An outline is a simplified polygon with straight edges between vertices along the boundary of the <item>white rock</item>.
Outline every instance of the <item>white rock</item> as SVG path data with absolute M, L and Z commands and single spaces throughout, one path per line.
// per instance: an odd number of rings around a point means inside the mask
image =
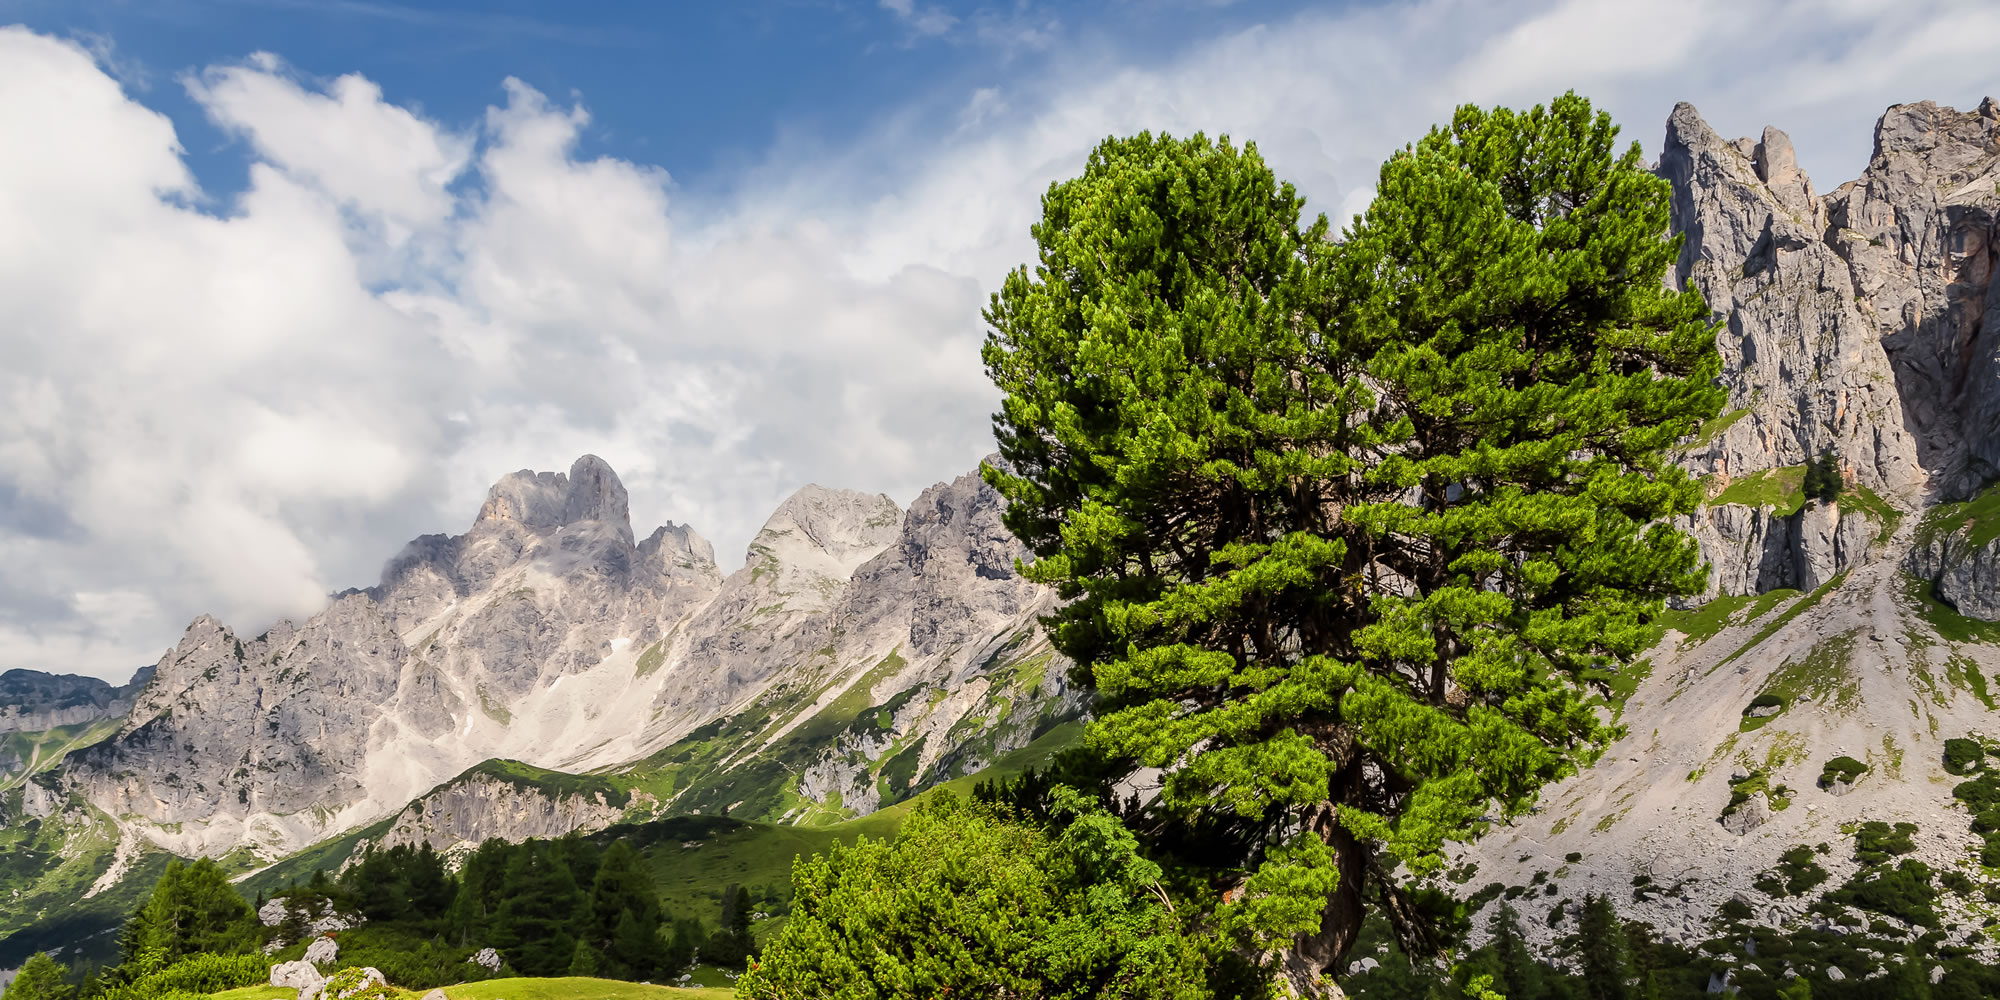
M 302 960 L 297 960 L 274 965 L 270 971 L 269 986 L 300 989 L 302 996 L 305 990 L 310 989 L 316 990 L 324 978 L 312 963 Z
M 336 941 L 332 938 L 322 936 L 311 941 L 308 945 L 304 954 L 304 960 L 316 966 L 324 965 L 336 961 L 339 949 Z

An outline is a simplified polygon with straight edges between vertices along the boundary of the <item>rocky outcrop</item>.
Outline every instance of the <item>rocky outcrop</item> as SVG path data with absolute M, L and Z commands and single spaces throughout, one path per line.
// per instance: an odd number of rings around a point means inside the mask
M 135 695 L 151 677 L 151 668 L 142 669 L 127 685 L 115 686 L 96 678 L 53 674 L 17 668 L 0 674 L 0 735 L 16 732 L 40 732 L 61 727 L 86 726 L 99 721 L 122 717 L 131 709 Z
M 2000 621 L 2000 532 L 1988 507 L 1995 494 L 1988 494 L 1981 503 L 1952 505 L 1934 510 L 1926 519 L 1905 559 L 1906 568 L 1919 579 L 1929 582 L 1934 595 L 1962 615 L 1992 621 Z
M 397 814 L 389 829 L 372 841 L 364 840 L 354 849 L 357 856 L 371 846 L 383 848 L 427 843 L 441 851 L 460 845 L 476 845 L 492 837 L 517 842 L 532 838 L 556 838 L 572 832 L 589 833 L 611 826 L 632 811 L 647 811 L 656 801 L 647 793 L 565 791 L 476 769 L 415 800 Z M 490 762 L 503 768 L 512 762 Z

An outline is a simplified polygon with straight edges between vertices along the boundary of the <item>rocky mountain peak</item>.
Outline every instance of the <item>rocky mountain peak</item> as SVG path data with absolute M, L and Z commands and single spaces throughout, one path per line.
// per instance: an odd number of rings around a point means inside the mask
M 771 562 L 824 577 L 845 581 L 858 567 L 898 540 L 904 511 L 888 496 L 812 485 L 804 486 L 781 503 L 756 535 L 746 556 L 746 564 L 753 566 Z
M 513 521 L 532 528 L 553 529 L 586 522 L 603 522 L 619 532 L 630 542 L 631 534 L 628 494 L 614 470 L 600 457 L 587 454 L 575 460 L 568 474 L 522 470 L 505 475 L 491 487 L 475 522 Z

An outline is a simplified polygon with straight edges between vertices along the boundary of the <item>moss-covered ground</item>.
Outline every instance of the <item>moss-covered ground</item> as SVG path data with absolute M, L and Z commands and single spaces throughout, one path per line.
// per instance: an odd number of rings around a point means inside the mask
M 1780 516 L 1788 516 L 1800 510 L 1805 500 L 1803 489 L 1805 467 L 1801 465 L 1752 472 L 1734 480 L 1724 489 L 1708 501 L 1710 505 L 1738 504 L 1747 506 L 1771 508 Z

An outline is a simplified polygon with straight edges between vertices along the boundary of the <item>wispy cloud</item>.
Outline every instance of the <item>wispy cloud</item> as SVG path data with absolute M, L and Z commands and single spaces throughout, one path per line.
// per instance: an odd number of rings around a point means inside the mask
M 370 19 L 484 35 L 506 36 L 544 42 L 587 47 L 643 48 L 658 44 L 648 33 L 619 28 L 595 28 L 557 22 L 501 11 L 426 8 L 372 0 L 223 0 L 227 3 L 334 17 Z

